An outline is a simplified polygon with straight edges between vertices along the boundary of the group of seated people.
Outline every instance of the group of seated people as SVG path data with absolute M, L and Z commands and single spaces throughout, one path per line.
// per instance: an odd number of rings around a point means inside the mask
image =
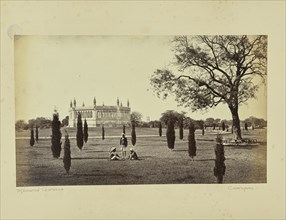
M 110 160 L 120 160 L 125 159 L 123 156 L 122 158 L 117 154 L 116 150 L 116 147 L 112 147 L 110 151 Z M 130 153 L 128 157 L 129 160 L 138 160 L 138 156 L 136 152 L 135 152 L 133 148 L 130 148 Z

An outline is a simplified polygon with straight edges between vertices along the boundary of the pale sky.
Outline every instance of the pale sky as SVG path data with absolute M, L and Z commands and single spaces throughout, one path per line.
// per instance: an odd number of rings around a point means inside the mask
M 205 119 L 209 117 L 225 119 L 231 119 L 231 114 L 226 105 L 220 105 L 206 112 L 192 112 L 188 109 L 177 107 L 177 103 L 173 99 L 161 100 L 154 95 L 150 86 L 150 78 L 155 70 L 168 66 L 173 57 L 170 45 L 171 36 L 21 36 L 15 38 L 15 72 L 16 120 L 22 119 L 27 120 L 38 117 L 52 117 L 53 111 L 56 106 L 61 119 L 68 115 L 70 101 L 75 97 L 79 106 L 84 102 L 86 106 L 93 105 L 93 97 L 96 97 L 97 105 L 116 105 L 116 100 L 118 96 L 125 107 L 129 98 L 131 110 L 141 112 L 145 121 L 148 115 L 151 120 L 158 120 L 163 112 L 167 110 L 186 111 L 191 118 L 198 119 Z M 242 120 L 250 116 L 254 116 L 267 119 L 266 112 L 267 106 L 266 99 L 267 95 L 266 88 L 262 87 L 258 93 L 258 98 L 249 100 L 247 105 L 240 106 L 239 114 Z

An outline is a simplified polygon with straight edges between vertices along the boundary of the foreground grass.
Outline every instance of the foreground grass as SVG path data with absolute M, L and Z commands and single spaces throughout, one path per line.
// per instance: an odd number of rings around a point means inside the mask
M 63 166 L 62 158 L 58 159 L 53 159 L 50 147 L 51 143 L 49 139 L 42 139 L 32 147 L 29 146 L 29 140 L 25 139 L 16 139 L 16 164 L 17 186 L 38 186 L 61 185 L 99 185 L 106 184 L 110 185 L 117 184 L 157 184 L 208 183 L 216 183 L 216 179 L 213 174 L 214 158 L 215 134 L 207 134 L 204 136 L 197 134 L 197 156 L 195 161 L 191 161 L 188 155 L 187 146 L 187 136 L 182 140 L 176 140 L 175 150 L 171 152 L 167 148 L 165 137 L 152 136 L 148 137 L 138 137 L 135 149 L 140 157 L 139 161 L 108 161 L 109 149 L 115 145 L 119 151 L 119 139 L 110 137 L 103 140 L 96 138 L 90 139 L 81 152 L 76 148 L 76 139 L 71 139 L 71 147 L 72 163 L 70 175 L 66 175 Z M 253 147 L 225 147 L 226 165 L 226 173 L 224 179 L 224 183 L 266 183 L 266 163 L 267 148 L 265 144 Z M 266 134 L 266 130 L 254 130 L 243 134 L 245 136 L 264 141 Z M 157 129 L 151 129 L 147 131 L 153 134 Z M 141 131 L 142 135 L 146 135 L 146 131 Z M 114 130 L 114 134 L 119 131 Z M 230 134 L 225 134 L 225 136 L 230 136 Z

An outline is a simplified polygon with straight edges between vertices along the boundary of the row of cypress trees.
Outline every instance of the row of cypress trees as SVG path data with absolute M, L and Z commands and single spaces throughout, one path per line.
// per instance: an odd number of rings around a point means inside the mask
M 164 122 L 167 126 L 166 132 L 167 144 L 168 148 L 173 151 L 175 144 L 175 137 L 176 139 L 175 132 L 175 124 L 178 123 L 179 127 L 179 137 L 182 141 L 183 135 L 184 123 L 188 126 L 189 130 L 188 143 L 188 148 L 189 156 L 193 159 L 196 155 L 196 148 L 195 133 L 195 129 L 193 121 L 189 118 L 187 118 L 182 114 L 180 114 L 174 111 L 165 111 L 167 112 L 163 113 L 161 119 L 160 117 L 160 121 Z M 161 137 L 162 131 L 162 125 L 160 122 L 159 127 L 159 134 Z
M 85 119 L 84 123 L 84 127 L 83 128 L 82 123 L 81 114 L 78 115 L 77 126 L 77 133 L 76 135 L 77 145 L 80 150 L 82 150 L 83 144 L 86 143 L 87 143 L 88 139 L 88 127 L 86 119 Z

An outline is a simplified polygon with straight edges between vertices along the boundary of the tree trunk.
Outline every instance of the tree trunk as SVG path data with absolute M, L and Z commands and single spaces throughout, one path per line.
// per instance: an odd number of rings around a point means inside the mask
M 217 178 L 217 183 L 223 183 L 223 176 L 221 175 L 220 174 Z
M 241 140 L 242 138 L 241 134 L 240 121 L 238 113 L 238 108 L 230 108 L 230 110 L 232 114 L 233 124 L 233 128 L 234 138 L 237 140 Z

